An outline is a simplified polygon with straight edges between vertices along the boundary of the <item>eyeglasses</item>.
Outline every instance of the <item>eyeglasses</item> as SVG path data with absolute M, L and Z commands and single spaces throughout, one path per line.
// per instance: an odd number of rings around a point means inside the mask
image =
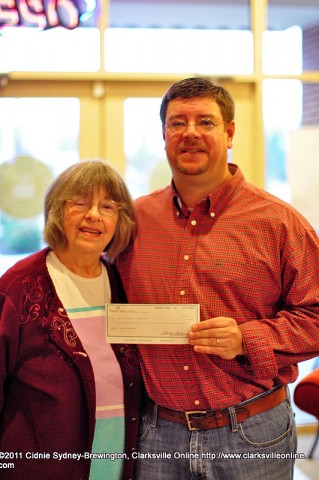
M 226 122 L 214 123 L 211 118 L 203 117 L 198 120 L 194 123 L 188 123 L 184 120 L 180 119 L 176 119 L 169 122 L 164 126 L 167 128 L 173 133 L 181 134 L 185 132 L 189 126 L 195 126 L 196 130 L 200 133 L 205 133 L 210 132 L 216 127 Z
M 95 204 L 91 202 L 91 200 L 80 197 L 76 197 L 67 201 L 71 206 L 70 208 L 73 212 L 85 214 L 91 209 L 93 205 L 97 205 L 99 213 L 103 217 L 112 217 L 118 214 L 121 207 L 116 204 L 113 200 L 106 200 L 99 204 Z

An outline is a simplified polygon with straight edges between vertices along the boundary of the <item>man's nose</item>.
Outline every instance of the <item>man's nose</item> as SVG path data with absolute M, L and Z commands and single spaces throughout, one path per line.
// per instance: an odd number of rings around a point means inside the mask
M 184 135 L 187 136 L 196 136 L 200 135 L 196 127 L 196 123 L 188 123 L 185 130 Z

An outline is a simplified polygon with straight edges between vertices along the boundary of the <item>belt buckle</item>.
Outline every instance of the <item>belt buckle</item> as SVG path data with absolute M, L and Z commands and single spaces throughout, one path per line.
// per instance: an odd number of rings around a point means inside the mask
M 195 431 L 200 430 L 200 428 L 196 428 L 191 426 L 191 421 L 192 421 L 189 417 L 190 415 L 197 414 L 206 414 L 206 411 L 188 411 L 183 413 L 185 413 L 185 415 L 186 419 L 188 428 L 190 431 Z

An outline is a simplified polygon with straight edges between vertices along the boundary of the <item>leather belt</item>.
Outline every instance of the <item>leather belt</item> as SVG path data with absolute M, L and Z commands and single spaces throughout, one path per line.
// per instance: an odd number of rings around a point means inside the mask
M 239 404 L 220 411 L 214 411 L 210 410 L 206 411 L 178 411 L 157 405 L 149 398 L 144 398 L 143 409 L 146 413 L 152 414 L 157 406 L 157 416 L 163 419 L 186 425 L 190 431 L 196 430 L 220 428 L 231 424 L 231 416 L 230 411 L 232 410 L 236 412 L 237 423 L 241 423 L 251 416 L 267 411 L 277 406 L 287 398 L 287 393 L 286 386 L 282 385 L 274 388 L 270 391 L 259 395 Z

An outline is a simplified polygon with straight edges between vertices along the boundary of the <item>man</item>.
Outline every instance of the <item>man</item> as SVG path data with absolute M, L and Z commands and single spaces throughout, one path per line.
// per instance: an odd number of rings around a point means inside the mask
M 130 303 L 200 303 L 201 322 L 193 326 L 189 334 L 189 345 L 138 345 L 139 353 L 147 394 L 144 404 L 136 475 L 138 480 L 186 479 L 287 480 L 292 478 L 296 440 L 295 424 L 286 385 L 296 380 L 298 373 L 297 363 L 319 354 L 319 244 L 315 232 L 305 219 L 289 205 L 258 188 L 247 183 L 238 167 L 227 163 L 228 149 L 232 148 L 235 129 L 233 99 L 227 91 L 203 78 L 190 78 L 173 84 L 163 98 L 161 112 L 166 152 L 173 176 L 171 186 L 136 200 L 137 233 L 130 248 L 122 254 L 117 263 Z

